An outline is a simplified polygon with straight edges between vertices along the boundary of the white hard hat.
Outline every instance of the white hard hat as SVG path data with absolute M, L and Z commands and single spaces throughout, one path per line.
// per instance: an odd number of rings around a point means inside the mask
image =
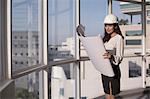
M 110 14 L 106 16 L 104 20 L 104 24 L 109 24 L 118 23 L 118 19 L 115 15 L 111 14 Z

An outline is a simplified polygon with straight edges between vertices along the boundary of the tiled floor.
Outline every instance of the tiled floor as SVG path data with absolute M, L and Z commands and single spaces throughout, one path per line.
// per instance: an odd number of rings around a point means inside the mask
M 150 88 L 144 88 L 146 89 L 140 88 L 142 89 L 137 89 L 125 91 L 121 92 L 117 97 L 116 95 L 116 99 L 150 99 Z M 103 96 L 99 97 L 93 99 L 105 99 L 105 97 Z

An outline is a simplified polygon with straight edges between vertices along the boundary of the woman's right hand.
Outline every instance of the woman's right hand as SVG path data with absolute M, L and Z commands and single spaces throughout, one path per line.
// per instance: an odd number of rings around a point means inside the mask
M 107 52 L 103 54 L 104 58 L 105 59 L 109 59 L 113 56 L 108 52 Z

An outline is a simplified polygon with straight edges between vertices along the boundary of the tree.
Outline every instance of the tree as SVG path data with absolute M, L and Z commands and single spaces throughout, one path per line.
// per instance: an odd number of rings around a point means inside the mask
M 23 88 L 17 88 L 16 91 L 16 99 L 39 99 L 38 94 L 37 94 L 34 92 L 28 92 L 28 90 Z
M 120 19 L 118 23 L 120 24 L 118 25 L 128 25 L 128 19 Z

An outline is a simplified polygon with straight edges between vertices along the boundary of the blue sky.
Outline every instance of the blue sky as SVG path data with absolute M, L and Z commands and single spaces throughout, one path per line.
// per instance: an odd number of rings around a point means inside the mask
M 94 35 L 103 34 L 103 21 L 105 17 L 107 14 L 107 0 L 81 0 L 81 22 L 84 26 L 85 24 L 86 30 L 87 35 Z M 120 5 L 119 7 L 119 2 L 115 2 L 117 1 L 113 2 L 113 13 L 119 17 L 121 16 Z
M 75 10 L 73 5 L 75 2 L 75 0 L 49 0 L 48 9 L 48 15 L 49 15 L 48 19 L 48 23 L 49 27 L 48 26 L 49 34 L 49 42 L 56 44 L 66 40 L 66 38 L 73 36 L 74 32 L 73 29 L 75 18 Z M 86 28 L 86 35 L 94 35 L 103 34 L 103 22 L 104 18 L 107 14 L 107 0 L 80 0 L 81 2 L 81 14 L 80 19 L 81 17 L 81 22 Z M 32 30 L 38 30 L 38 24 L 40 24 L 40 20 L 38 20 L 38 15 L 40 7 L 38 4 L 40 0 L 29 0 L 33 2 L 29 2 L 28 0 L 13 0 L 13 11 L 12 9 L 13 17 L 12 21 L 13 23 L 13 30 L 28 30 L 29 26 L 31 29 Z M 113 13 L 119 17 L 120 18 L 124 18 L 124 15 L 121 14 L 119 2 L 115 1 L 113 3 Z M 32 21 L 29 23 L 32 23 L 31 26 L 28 25 L 28 21 Z M 31 12 L 30 14 L 28 9 L 29 7 L 33 9 L 29 11 Z

